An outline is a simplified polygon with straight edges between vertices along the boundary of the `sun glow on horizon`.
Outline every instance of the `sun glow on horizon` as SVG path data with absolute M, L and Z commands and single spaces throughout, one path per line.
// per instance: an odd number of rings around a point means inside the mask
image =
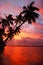
M 16 40 L 20 40 L 24 38 L 28 38 L 26 37 L 31 38 L 32 38 L 35 39 L 33 38 L 38 39 L 39 37 L 39 35 L 37 35 L 29 33 L 29 34 L 25 32 L 21 32 L 19 35 L 15 35 L 14 38 Z

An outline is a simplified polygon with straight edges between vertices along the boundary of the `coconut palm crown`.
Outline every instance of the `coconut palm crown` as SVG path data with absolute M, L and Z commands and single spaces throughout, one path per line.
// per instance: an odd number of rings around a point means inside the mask
M 32 22 L 36 22 L 36 18 L 39 18 L 39 14 L 34 11 L 39 11 L 39 8 L 38 8 L 32 5 L 35 3 L 34 1 L 29 4 L 31 5 L 23 6 L 23 11 L 20 13 L 25 15 L 23 16 L 24 22 L 27 22 L 31 24 Z

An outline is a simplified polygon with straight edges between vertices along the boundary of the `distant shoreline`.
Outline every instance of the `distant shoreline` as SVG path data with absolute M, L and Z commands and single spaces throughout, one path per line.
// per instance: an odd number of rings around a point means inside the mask
M 9 46 L 20 47 L 43 47 L 43 46 L 40 46 L 36 45 L 38 46 L 34 45 L 36 46 L 26 45 L 7 45 L 5 46 Z

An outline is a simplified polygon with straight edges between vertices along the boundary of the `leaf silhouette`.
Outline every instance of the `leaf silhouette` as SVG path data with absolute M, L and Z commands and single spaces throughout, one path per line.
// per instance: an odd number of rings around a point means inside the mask
M 34 1 L 30 3 L 31 4 L 23 7 L 23 11 L 20 13 L 25 15 L 23 17 L 24 22 L 28 22 L 28 23 L 32 24 L 32 22 L 36 22 L 36 18 L 39 18 L 39 14 L 35 12 L 36 11 L 34 10 L 39 11 L 39 8 L 33 6 L 33 5 L 35 2 Z

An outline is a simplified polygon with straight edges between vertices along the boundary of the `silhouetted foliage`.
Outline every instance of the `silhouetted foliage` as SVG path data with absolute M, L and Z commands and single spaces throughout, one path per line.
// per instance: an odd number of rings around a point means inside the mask
M 20 12 L 20 14 L 15 17 L 17 18 L 13 18 L 11 14 L 8 15 L 8 16 L 5 14 L 4 14 L 6 18 L 1 18 L 2 20 L 1 19 L 0 24 L 2 24 L 2 28 L 0 28 L 0 54 L 2 54 L 5 46 L 6 45 L 6 41 L 9 39 L 12 39 L 13 36 L 19 33 L 20 33 L 20 27 L 26 22 L 30 23 L 31 24 L 33 23 L 31 22 L 36 22 L 36 18 L 40 17 L 39 16 L 39 14 L 34 11 L 39 11 L 39 9 L 38 8 L 33 6 L 34 2 L 31 2 L 30 5 L 24 6 L 23 5 L 23 10 L 24 11 Z M 7 26 L 8 30 L 6 31 L 8 32 L 7 34 L 5 30 Z M 7 39 L 3 40 L 3 35 L 5 39 L 6 38 Z M 12 28 L 11 26 L 12 24 Z M 13 24 L 13 22 L 14 22 L 14 23 Z M 15 24 L 15 25 L 14 26 L 14 24 Z
M 10 24 L 13 25 L 13 22 L 14 20 L 11 14 L 7 15 L 9 16 L 6 16 L 7 25 L 10 26 Z
M 23 11 L 20 13 L 25 15 L 23 16 L 24 22 L 27 22 L 31 24 L 32 22 L 36 22 L 36 18 L 40 17 L 39 16 L 39 14 L 34 11 L 39 11 L 39 9 L 38 8 L 33 6 L 34 2 L 31 2 L 29 6 L 28 4 L 26 8 L 26 6 L 23 6 Z
M 27 5 L 27 8 L 31 11 L 35 11 L 35 10 L 39 11 L 39 8 L 33 6 L 35 2 L 34 1 L 29 4 L 31 5 Z
M 1 54 L 4 50 L 5 43 L 4 43 L 2 35 L 4 35 L 4 30 L 0 28 L 0 52 Z
M 21 12 L 18 16 L 17 14 L 15 21 L 16 25 L 21 24 L 23 21 L 23 15 L 22 17 Z

